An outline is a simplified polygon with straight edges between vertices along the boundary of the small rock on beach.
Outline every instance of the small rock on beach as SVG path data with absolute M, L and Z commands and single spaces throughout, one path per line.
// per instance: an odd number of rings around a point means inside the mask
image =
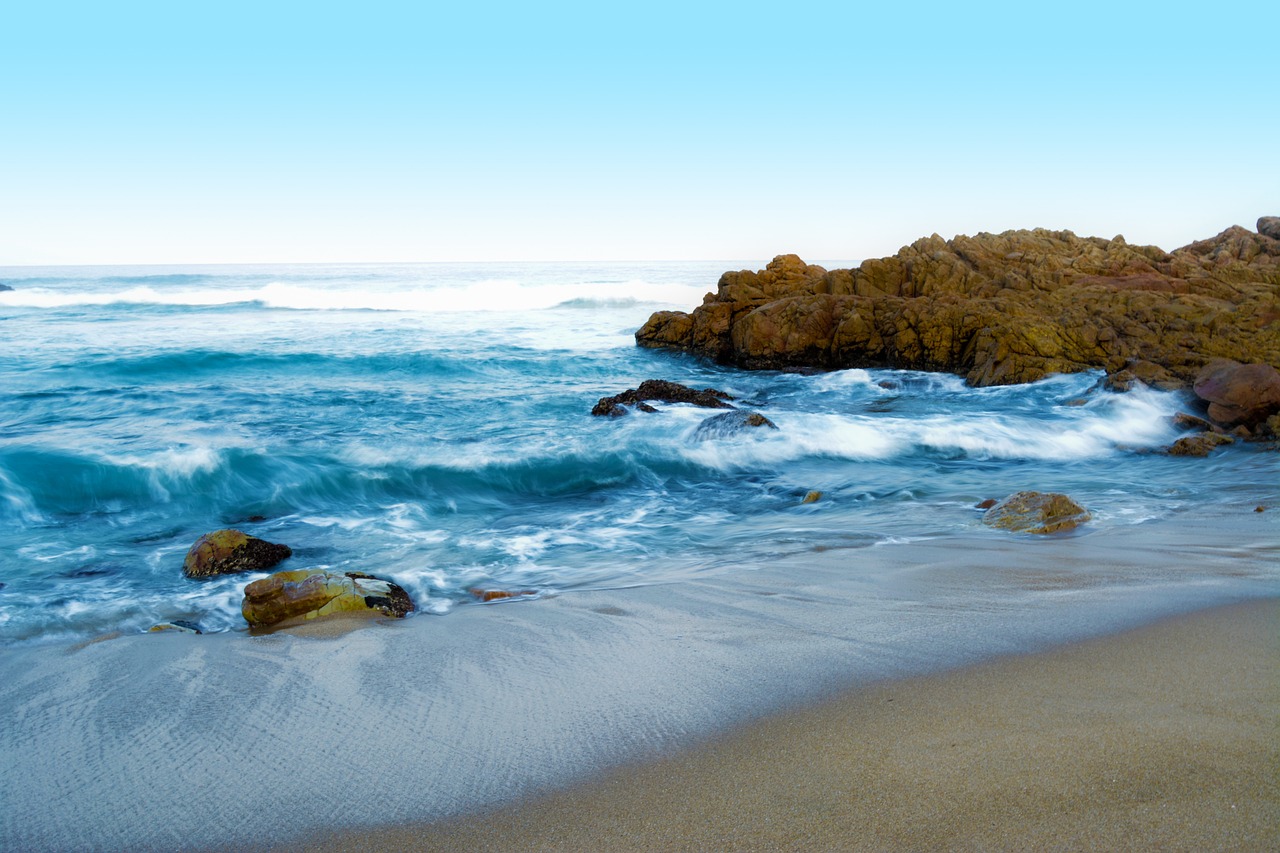
M 378 615 L 397 618 L 404 616 L 416 609 L 413 601 L 403 588 L 393 582 L 358 572 L 338 573 L 315 569 L 279 572 L 245 586 L 242 614 L 252 628 L 281 627 L 323 617 L 341 615 Z

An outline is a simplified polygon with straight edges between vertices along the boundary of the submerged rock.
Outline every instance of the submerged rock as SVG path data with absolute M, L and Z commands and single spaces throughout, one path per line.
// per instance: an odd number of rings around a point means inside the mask
M 1206 457 L 1215 447 L 1234 443 L 1234 439 L 1230 436 L 1212 432 L 1205 432 L 1197 435 L 1184 437 L 1177 440 L 1166 451 L 1167 455 L 1177 456 Z
M 1280 365 L 1280 299 L 1280 239 L 1268 218 L 1256 233 L 1237 226 L 1172 252 L 1129 244 L 1122 238 L 1081 238 L 1068 231 L 1027 230 L 944 239 L 934 234 L 903 248 L 895 256 L 865 261 L 857 269 L 828 271 L 787 254 L 776 257 L 763 271 L 725 272 L 716 291 L 691 312 L 657 311 L 635 335 L 640 346 L 681 349 L 749 369 L 886 367 L 958 373 L 974 386 L 1025 383 L 1053 374 L 1101 369 L 1113 374 L 1128 369 L 1127 382 L 1141 381 L 1163 388 L 1186 387 L 1213 357 Z
M 998 501 L 995 499 L 988 498 L 976 504 L 975 508 L 984 510 L 989 509 L 997 505 Z
M 1056 493 L 1044 493 L 1033 491 L 1023 491 L 1007 497 L 986 511 L 982 521 L 989 526 L 1017 532 L 1044 534 L 1066 531 L 1090 520 L 1091 516 L 1087 510 L 1065 495 Z
M 184 620 L 173 620 L 171 621 L 159 623 L 148 629 L 148 633 L 173 632 L 195 634 L 199 635 L 203 633 L 199 626 L 195 623 Z
M 472 588 L 468 590 L 469 594 L 478 600 L 485 603 L 502 600 L 533 597 L 537 595 L 537 590 L 522 590 L 514 591 L 486 588 Z
M 1200 371 L 1193 385 L 1194 394 L 1208 404 L 1207 413 L 1210 419 L 1224 427 L 1243 426 L 1251 429 L 1266 422 L 1270 417 L 1280 412 L 1280 371 L 1268 364 L 1262 363 L 1243 364 L 1225 359 L 1218 359 L 1211 362 Z
M 695 441 L 701 441 L 728 437 L 751 429 L 763 427 L 774 430 L 779 429 L 773 422 L 759 412 L 735 410 L 706 418 L 696 429 L 693 436 Z
M 402 617 L 416 609 L 406 590 L 393 582 L 358 572 L 338 573 L 315 569 L 279 572 L 245 586 L 242 614 L 251 627 L 281 627 L 319 618 L 344 614 Z
M 190 548 L 184 560 L 183 573 L 190 578 L 203 578 L 226 574 L 266 570 L 292 555 L 292 550 L 288 546 L 268 542 L 233 529 L 222 529 L 203 535 Z
M 625 405 L 633 405 L 641 411 L 652 412 L 658 411 L 644 401 L 652 400 L 671 403 L 687 403 L 705 408 L 726 409 L 736 408 L 726 401 L 734 399 L 731 395 L 713 388 L 699 390 L 664 380 L 646 380 L 636 389 L 630 389 L 614 396 L 601 398 L 592 409 L 592 416 L 617 416 L 626 414 Z
M 820 491 L 815 490 L 807 492 L 801 503 L 804 504 L 809 504 L 817 502 L 823 497 L 823 493 Z
M 0 292 L 11 291 L 14 289 L 12 287 L 4 284 L 0 284 Z

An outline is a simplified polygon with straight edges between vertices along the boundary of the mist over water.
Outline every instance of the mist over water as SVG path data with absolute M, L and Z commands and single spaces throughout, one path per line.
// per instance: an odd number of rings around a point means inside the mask
M 197 583 L 181 577 L 182 556 L 200 534 L 228 525 L 294 548 L 284 568 L 325 567 L 392 577 L 412 592 L 426 614 L 448 614 L 476 585 L 560 593 L 582 588 L 654 583 L 827 549 L 885 547 L 944 536 L 1008 536 L 983 529 L 974 503 L 1027 488 L 1068 492 L 1095 514 L 1084 537 L 1213 505 L 1273 501 L 1278 477 L 1274 454 L 1239 445 L 1198 461 L 1147 453 L 1178 437 L 1168 418 L 1186 405 L 1182 395 L 1145 390 L 1119 395 L 1100 389 L 1096 374 L 1053 377 L 1032 385 L 972 390 L 957 377 L 901 371 L 852 370 L 812 375 L 735 371 L 682 355 L 638 349 L 632 335 L 654 309 L 692 309 L 731 262 L 688 264 L 598 264 L 26 269 L 0 270 L 0 323 L 0 644 L 88 636 L 109 630 L 138 631 L 165 619 L 195 619 L 207 630 L 241 630 L 240 591 L 253 574 Z M 780 427 L 706 438 L 697 428 L 715 412 L 670 404 L 615 420 L 589 416 L 593 403 L 648 378 L 723 389 Z

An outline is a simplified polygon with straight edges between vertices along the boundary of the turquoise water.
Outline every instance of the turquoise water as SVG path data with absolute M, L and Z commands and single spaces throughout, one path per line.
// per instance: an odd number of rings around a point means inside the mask
M 1276 453 L 1241 444 L 1199 461 L 1148 453 L 1178 437 L 1168 417 L 1187 405 L 1182 395 L 1143 390 L 1117 396 L 1098 387 L 1098 374 L 1056 377 L 1028 386 L 971 390 L 955 377 L 899 371 L 846 371 L 814 375 L 739 372 L 679 354 L 637 349 L 632 335 L 654 309 L 692 309 L 724 270 L 762 263 L 709 262 L 656 264 L 431 265 L 0 269 L 0 324 L 0 643 L 33 642 L 142 630 L 161 620 L 189 618 L 208 630 L 243 630 L 239 591 L 256 574 L 195 583 L 181 577 L 182 556 L 201 533 L 231 525 L 295 549 L 286 567 L 357 570 L 394 578 L 413 594 L 427 616 L 472 604 L 467 589 L 478 585 L 556 594 L 574 589 L 656 583 L 834 547 L 888 547 L 943 536 L 1006 536 L 983 529 L 973 503 L 1026 488 L 1067 492 L 1095 513 L 1086 535 L 1220 505 L 1274 503 L 1280 475 Z M 711 412 L 679 405 L 620 419 L 591 418 L 591 405 L 650 377 L 721 388 L 780 427 L 701 441 L 696 428 Z M 811 489 L 824 493 L 817 503 L 800 503 Z

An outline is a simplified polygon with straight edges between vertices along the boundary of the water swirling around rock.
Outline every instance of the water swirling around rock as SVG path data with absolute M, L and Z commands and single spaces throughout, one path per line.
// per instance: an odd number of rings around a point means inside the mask
M 695 306 L 726 264 L 715 264 L 258 268 L 173 271 L 141 282 L 121 270 L 2 271 L 15 290 L 1 295 L 0 388 L 0 644 L 89 637 L 108 630 L 143 631 L 160 621 L 193 620 L 207 631 L 246 630 L 239 608 L 244 584 L 264 574 L 190 581 L 181 576 L 184 555 L 201 533 L 229 526 L 292 549 L 289 567 L 375 574 L 403 586 L 425 614 L 441 614 L 475 600 L 471 589 L 559 591 L 687 578 L 823 548 L 862 549 L 935 536 L 991 536 L 972 505 L 1030 488 L 1065 492 L 1091 510 L 1093 531 L 1194 511 L 1208 502 L 1266 502 L 1274 484 L 1274 454 L 1242 442 L 1197 461 L 1144 452 L 1167 446 L 1181 434 L 1169 418 L 1188 403 L 1184 394 L 1143 388 L 1122 395 L 1099 386 L 1101 372 L 1049 376 L 1031 384 L 974 388 L 955 376 L 910 370 L 852 369 L 826 373 L 746 372 L 688 355 L 635 347 L 633 332 L 655 309 Z M 680 403 L 654 402 L 655 413 L 615 419 L 590 417 L 593 402 L 652 377 L 725 391 L 778 426 L 701 442 L 694 438 L 711 411 Z M 273 308 L 271 282 L 294 302 Z

